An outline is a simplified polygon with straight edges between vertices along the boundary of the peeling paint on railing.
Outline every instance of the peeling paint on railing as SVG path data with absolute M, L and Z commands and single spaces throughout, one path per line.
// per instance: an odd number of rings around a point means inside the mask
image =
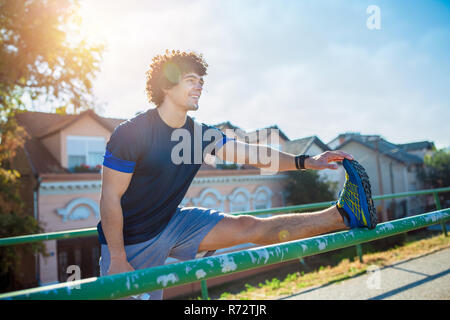
M 91 278 L 77 281 L 13 292 L 0 295 L 0 299 L 115 299 L 188 283 L 220 276 L 232 273 L 257 268 L 263 266 L 313 255 L 383 238 L 425 227 L 450 220 L 450 208 L 380 224 L 374 229 L 356 229 L 329 234 L 267 246 L 182 262 L 98 278 Z M 74 289 L 79 285 L 80 289 Z

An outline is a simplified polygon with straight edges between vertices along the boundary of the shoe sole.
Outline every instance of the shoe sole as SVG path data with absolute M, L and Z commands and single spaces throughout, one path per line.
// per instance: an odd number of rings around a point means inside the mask
M 378 222 L 377 214 L 376 209 L 373 202 L 371 191 L 371 187 L 370 183 L 369 178 L 364 168 L 355 160 L 350 160 L 344 159 L 344 161 L 348 161 L 354 169 L 356 173 L 360 180 L 364 190 L 366 201 L 369 212 L 369 217 L 370 219 L 368 228 L 371 229 L 375 228 Z

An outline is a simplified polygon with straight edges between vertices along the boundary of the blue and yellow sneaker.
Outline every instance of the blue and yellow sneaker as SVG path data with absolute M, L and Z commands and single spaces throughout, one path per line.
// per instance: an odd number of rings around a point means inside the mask
M 340 194 L 336 204 L 338 210 L 343 218 L 346 225 L 351 228 L 360 228 L 365 227 L 373 230 L 377 224 L 377 215 L 371 194 L 371 188 L 368 175 L 362 166 L 357 161 L 344 159 L 343 164 L 346 171 L 346 180 Z

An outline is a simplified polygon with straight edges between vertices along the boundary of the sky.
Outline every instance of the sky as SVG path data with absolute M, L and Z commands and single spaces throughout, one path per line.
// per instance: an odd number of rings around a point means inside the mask
M 209 66 L 198 111 L 187 113 L 197 120 L 212 125 L 227 121 L 247 131 L 277 125 L 291 140 L 316 135 L 326 144 L 343 132 L 358 132 L 365 134 L 377 134 L 394 143 L 405 143 L 424 140 L 433 141 L 438 148 L 450 147 L 450 1 L 322 0 L 318 1 L 284 0 L 113 0 L 81 0 L 82 7 L 83 29 L 92 41 L 103 41 L 106 45 L 100 72 L 94 83 L 94 93 L 100 106 L 99 115 L 127 119 L 154 106 L 148 102 L 145 92 L 146 73 L 153 57 L 169 49 L 192 51 L 203 54 Z M 368 10 L 372 5 L 379 9 L 377 16 L 374 10 Z

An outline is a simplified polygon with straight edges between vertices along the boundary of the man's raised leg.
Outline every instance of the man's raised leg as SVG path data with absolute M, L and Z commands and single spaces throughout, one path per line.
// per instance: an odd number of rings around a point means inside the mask
M 265 245 L 311 237 L 329 232 L 354 228 L 363 228 L 374 229 L 377 224 L 377 214 L 372 197 L 369 178 L 364 168 L 355 160 L 344 159 L 343 164 L 346 171 L 346 180 L 338 198 L 336 205 L 321 211 L 310 213 L 286 214 L 265 218 L 259 218 L 247 215 L 237 217 L 228 215 L 215 226 L 201 242 L 199 251 L 214 250 L 243 243 L 251 243 Z
M 203 251 L 216 250 L 244 243 L 252 243 L 262 245 L 266 245 L 310 237 L 330 232 L 335 231 L 348 229 L 335 205 L 324 210 L 310 213 L 297 213 L 285 214 L 263 218 L 248 215 L 236 216 L 229 215 L 220 221 L 207 235 L 200 244 L 198 251 Z

